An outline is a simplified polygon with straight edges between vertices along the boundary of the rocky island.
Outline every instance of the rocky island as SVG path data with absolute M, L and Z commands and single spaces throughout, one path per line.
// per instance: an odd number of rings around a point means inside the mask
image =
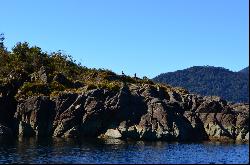
M 90 69 L 74 62 L 70 56 L 66 56 L 61 52 L 45 53 L 38 47 L 31 47 L 26 43 L 18 43 L 10 52 L 3 48 L 0 51 L 0 139 L 6 138 L 29 137 L 54 137 L 77 138 L 91 137 L 98 138 L 114 138 L 139 140 L 188 141 L 194 142 L 211 140 L 215 141 L 232 142 L 249 142 L 249 104 L 228 102 L 217 96 L 201 96 L 193 94 L 182 88 L 174 87 L 165 84 L 155 83 L 145 77 L 143 79 L 116 74 L 111 71 L 102 69 Z

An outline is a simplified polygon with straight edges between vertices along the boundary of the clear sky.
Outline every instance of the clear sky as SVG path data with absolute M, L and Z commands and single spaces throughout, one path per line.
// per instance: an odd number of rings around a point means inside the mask
M 160 73 L 173 71 L 187 68 L 193 66 L 200 66 L 207 65 L 224 67 L 234 71 L 238 71 L 249 65 L 249 4 L 248 0 L 1 0 L 0 7 L 0 33 L 4 33 L 6 38 L 5 44 L 9 50 L 18 42 L 28 41 L 31 45 L 36 45 L 49 52 L 63 50 L 68 54 L 72 55 L 74 59 L 86 66 L 92 68 L 101 68 L 110 69 L 119 74 L 123 70 L 125 74 L 132 75 L 136 72 L 139 77 L 145 76 L 152 78 Z

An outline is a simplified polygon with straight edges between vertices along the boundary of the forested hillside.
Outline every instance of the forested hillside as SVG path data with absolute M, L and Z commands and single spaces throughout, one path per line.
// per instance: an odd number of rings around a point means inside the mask
M 227 69 L 221 67 L 203 66 L 194 66 L 183 70 L 179 70 L 175 72 L 164 73 L 159 75 L 153 79 L 155 82 L 159 82 L 169 84 L 174 86 L 178 86 L 183 87 L 187 89 L 191 92 L 197 93 L 203 95 L 216 95 L 221 97 L 227 100 L 235 102 L 249 102 L 249 76 L 241 73 L 246 71 L 246 70 L 239 72 L 233 72 Z

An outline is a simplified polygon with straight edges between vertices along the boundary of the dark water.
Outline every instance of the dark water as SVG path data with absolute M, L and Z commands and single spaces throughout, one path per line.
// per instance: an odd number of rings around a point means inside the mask
M 111 140 L 101 141 L 103 140 L 68 140 L 62 139 L 42 140 L 44 141 L 33 139 L 21 139 L 23 140 L 8 142 L 0 142 L 0 163 L 134 163 L 176 163 L 174 164 L 183 163 L 225 163 L 229 164 L 236 163 L 249 163 L 249 144 L 231 144 L 209 143 L 176 143 L 131 141 Z

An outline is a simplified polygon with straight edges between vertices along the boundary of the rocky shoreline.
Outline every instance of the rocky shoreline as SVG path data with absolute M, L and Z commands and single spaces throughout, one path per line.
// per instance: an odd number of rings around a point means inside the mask
M 218 97 L 204 97 L 186 92 L 171 90 L 167 91 L 163 88 L 159 86 L 146 84 L 136 84 L 124 83 L 119 90 L 111 90 L 99 88 L 82 92 L 61 92 L 55 96 L 34 96 L 24 99 L 15 100 L 9 91 L 1 89 L 0 102 L 0 138 L 21 137 L 55 137 L 76 138 L 87 137 L 112 138 L 142 140 L 148 140 L 153 141 L 157 140 L 182 142 L 187 141 L 196 142 L 209 140 L 213 141 L 234 142 L 240 142 L 249 143 L 249 104 L 236 104 L 230 103 Z

